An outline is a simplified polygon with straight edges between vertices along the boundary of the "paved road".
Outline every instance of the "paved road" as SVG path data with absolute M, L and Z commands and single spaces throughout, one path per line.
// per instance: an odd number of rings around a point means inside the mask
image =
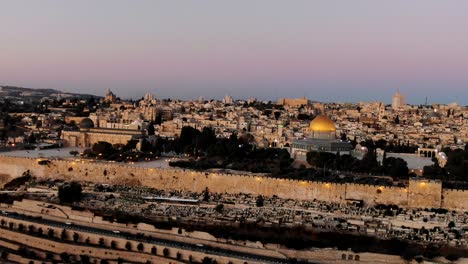
M 4 214 L 4 216 L 15 219 L 27 221 L 65 229 L 97 234 L 109 237 L 113 237 L 120 238 L 159 245 L 206 253 L 206 254 L 215 255 L 233 258 L 266 263 L 298 263 L 298 262 L 286 259 L 279 258 L 249 253 L 241 252 L 220 248 L 203 245 L 196 245 L 188 243 L 164 239 L 143 237 L 133 234 L 125 232 L 116 233 L 112 231 L 99 228 L 73 224 L 68 225 L 62 222 L 35 217 L 14 213 L 8 212 L 8 214 Z

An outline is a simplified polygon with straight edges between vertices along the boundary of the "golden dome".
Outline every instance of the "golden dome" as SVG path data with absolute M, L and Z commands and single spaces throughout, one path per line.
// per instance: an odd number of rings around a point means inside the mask
M 310 122 L 310 126 L 309 127 L 310 131 L 317 132 L 336 132 L 336 128 L 334 122 L 331 120 L 325 115 L 318 115 Z

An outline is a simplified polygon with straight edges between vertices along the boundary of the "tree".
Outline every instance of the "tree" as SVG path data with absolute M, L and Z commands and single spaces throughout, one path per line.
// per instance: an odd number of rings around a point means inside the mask
M 157 113 L 155 119 L 154 123 L 157 125 L 161 125 L 162 123 L 162 115 L 161 113 Z
M 263 207 L 264 205 L 264 200 L 263 196 L 259 195 L 256 199 L 256 206 L 259 207 Z
M 380 139 L 375 142 L 375 147 L 378 148 L 382 149 L 383 150 L 385 149 L 387 145 L 387 141 L 384 139 Z
M 468 171 L 468 151 L 465 146 L 465 150 L 458 149 L 450 151 L 447 153 L 447 163 L 444 168 L 447 172 L 447 176 L 448 180 L 463 181 L 467 181 L 468 179 L 466 172 Z
M 49 238 L 53 238 L 55 235 L 55 231 L 52 229 L 48 229 L 48 236 Z
M 36 142 L 36 137 L 34 133 L 31 133 L 27 140 L 27 142 L 31 144 L 35 144 Z
M 54 254 L 51 252 L 47 252 L 46 255 L 46 260 L 53 260 L 54 258 Z
M 279 111 L 275 111 L 274 114 L 275 119 L 278 120 L 281 115 L 281 112 Z
M 150 136 L 155 135 L 154 123 L 152 122 L 151 121 L 148 125 L 147 131 L 147 135 Z
M 98 243 L 100 247 L 104 247 L 105 246 L 105 242 L 104 238 L 100 238 Z
M 208 187 L 206 187 L 204 192 L 203 193 L 203 201 L 209 201 L 210 197 L 210 196 L 209 192 Z
M 112 145 L 112 144 L 109 143 L 104 141 L 100 141 L 94 144 L 93 145 L 91 149 L 93 154 L 97 156 L 101 156 L 104 158 L 108 157 L 110 155 L 115 151 Z
M 78 241 L 80 237 L 78 233 L 74 232 L 73 236 L 73 240 L 75 243 L 78 242 Z
M 66 229 L 63 229 L 61 233 L 61 240 L 65 240 L 69 237 L 68 236 Z
M 80 260 L 82 264 L 88 264 L 90 263 L 90 259 L 89 256 L 85 255 L 80 255 Z
M 361 161 L 361 170 L 364 172 L 370 172 L 378 170 L 379 166 L 379 164 L 377 160 L 377 157 L 375 149 L 369 149 L 367 153 L 366 153 Z
M 224 208 L 224 205 L 222 204 L 217 204 L 215 208 L 215 211 L 219 213 L 222 213 Z
M 61 258 L 63 262 L 68 263 L 69 263 L 70 259 L 70 255 L 66 252 L 62 252 L 60 255 L 60 259 Z
M 204 127 L 201 133 L 198 137 L 196 143 L 197 147 L 201 150 L 206 151 L 211 145 L 215 144 L 217 140 L 216 138 L 215 131 L 210 127 Z
M 407 179 L 408 177 L 408 168 L 407 163 L 404 159 L 399 158 L 390 157 L 388 158 L 383 159 L 383 163 L 384 171 L 387 175 L 391 176 L 394 179 Z
M 169 249 L 168 248 L 164 248 L 163 251 L 163 255 L 166 257 L 168 257 L 170 253 Z
M 187 153 L 193 153 L 194 144 L 197 138 L 201 133 L 200 131 L 192 127 L 188 126 L 184 126 L 181 131 L 181 134 L 179 138 L 180 148 L 180 150 L 184 151 Z
M 139 251 L 143 251 L 144 249 L 144 245 L 140 242 L 137 246 L 137 250 Z
M 130 251 L 132 249 L 132 245 L 128 240 L 125 245 L 125 248 Z
M 460 256 L 454 253 L 450 253 L 452 254 L 448 254 L 448 255 L 444 257 L 448 260 L 452 262 L 453 262 L 457 261 L 460 257 Z
M 342 132 L 344 133 L 340 133 L 340 139 L 343 141 L 347 141 L 347 137 L 346 133 Z
M 75 150 L 73 150 L 69 152 L 69 154 L 75 157 L 79 154 L 79 152 Z
M 315 167 L 322 168 L 331 163 L 336 159 L 336 155 L 332 153 L 327 152 L 323 152 L 311 151 L 307 153 L 307 162 L 311 165 Z
M 297 119 L 302 120 L 302 121 L 305 120 L 310 120 L 310 116 L 308 114 L 300 113 L 297 115 Z
M 117 247 L 117 242 L 113 240 L 112 240 L 110 244 L 110 245 L 112 249 L 116 249 Z
M 129 140 L 125 146 L 124 145 L 123 150 L 128 151 L 128 150 L 132 150 L 136 149 L 136 147 L 139 141 L 137 140 Z
M 156 255 L 157 253 L 157 249 L 154 245 L 151 249 L 151 254 L 152 254 Z
M 450 221 L 448 225 L 448 228 L 453 229 L 455 226 L 455 222 L 454 221 Z
M 61 202 L 66 203 L 72 203 L 76 201 L 80 201 L 81 200 L 82 192 L 82 188 L 80 183 L 76 182 L 70 182 L 60 185 L 58 191 L 58 196 Z
M 202 260 L 202 264 L 212 264 L 213 263 L 213 259 L 212 259 L 208 257 L 204 257 Z

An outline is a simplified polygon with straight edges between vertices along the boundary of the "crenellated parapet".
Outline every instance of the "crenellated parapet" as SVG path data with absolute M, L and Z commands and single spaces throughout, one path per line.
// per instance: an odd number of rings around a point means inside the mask
M 337 183 L 275 178 L 265 175 L 203 171 L 175 168 L 144 168 L 126 164 L 97 162 L 88 160 L 73 160 L 51 159 L 45 164 L 39 164 L 41 159 L 5 156 L 0 156 L 1 174 L 9 176 L 8 180 L 20 176 L 28 169 L 35 177 L 42 177 L 102 183 L 138 186 L 145 186 L 158 189 L 203 192 L 207 187 L 211 192 L 220 193 L 248 193 L 255 195 L 271 196 L 275 195 L 282 198 L 302 200 L 317 200 L 340 203 L 346 203 L 350 201 L 362 201 L 365 205 L 386 204 L 393 204 L 404 207 L 435 208 L 441 207 L 456 210 L 468 210 L 468 191 L 451 189 L 443 189 L 441 181 L 428 180 L 415 178 L 410 179 L 408 187 L 383 186 L 353 183 Z

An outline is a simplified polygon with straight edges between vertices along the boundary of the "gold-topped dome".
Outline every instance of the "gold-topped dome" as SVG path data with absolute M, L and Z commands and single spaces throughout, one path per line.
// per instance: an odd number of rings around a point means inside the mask
M 310 131 L 315 132 L 336 132 L 336 128 L 334 122 L 325 115 L 318 115 L 310 122 L 310 126 L 309 127 Z

